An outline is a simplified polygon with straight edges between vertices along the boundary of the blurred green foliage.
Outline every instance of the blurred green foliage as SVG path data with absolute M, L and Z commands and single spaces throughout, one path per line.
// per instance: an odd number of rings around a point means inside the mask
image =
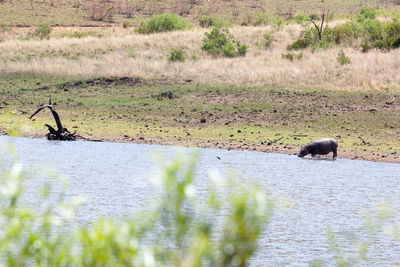
M 67 200 L 63 192 L 54 195 L 51 184 L 45 184 L 41 190 L 40 206 L 30 207 L 24 196 L 25 180 L 30 178 L 30 172 L 24 171 L 16 156 L 9 163 L 1 165 L 0 194 L 0 261 L 7 266 L 204 266 L 245 266 L 258 247 L 257 243 L 273 211 L 273 202 L 257 185 L 245 187 L 232 186 L 232 181 L 219 180 L 217 175 L 203 202 L 199 200 L 194 184 L 198 154 L 177 157 L 171 161 L 162 160 L 162 175 L 158 181 L 162 193 L 156 209 L 137 214 L 133 217 L 118 220 L 102 219 L 95 221 L 88 225 L 73 225 L 75 211 L 82 201 L 78 198 Z M 235 189 L 227 195 L 217 186 L 227 182 Z M 222 225 L 214 219 L 216 215 L 224 217 L 225 221 Z

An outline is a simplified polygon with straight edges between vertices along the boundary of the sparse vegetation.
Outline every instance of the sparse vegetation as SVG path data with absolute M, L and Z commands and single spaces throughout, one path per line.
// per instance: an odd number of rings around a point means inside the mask
M 296 54 L 294 53 L 292 53 L 282 54 L 282 58 L 292 61 L 295 60 L 299 60 L 303 58 L 304 57 L 304 53 L 302 52 Z
M 229 22 L 224 21 L 221 17 L 214 14 L 209 16 L 208 15 L 204 15 L 200 17 L 198 21 L 200 26 L 206 28 L 213 27 L 217 27 L 221 28 L 223 27 L 227 27 L 231 26 Z
M 62 38 L 82 38 L 91 37 L 102 38 L 103 36 L 104 35 L 100 33 L 95 31 L 74 31 L 76 32 L 68 33 L 63 33 L 59 36 Z
M 253 26 L 270 25 L 276 30 L 278 30 L 282 29 L 286 22 L 286 21 L 282 16 L 278 15 L 271 15 L 267 13 L 263 12 L 259 13 L 258 13 L 255 21 L 253 24 L 255 25 Z
M 338 52 L 338 56 L 337 58 L 338 62 L 342 65 L 349 64 L 351 63 L 351 61 L 345 54 L 343 50 L 340 50 L 339 54 Z
M 140 26 L 136 28 L 136 32 L 143 34 L 147 34 L 163 32 L 166 32 L 189 29 L 192 26 L 188 23 L 181 17 L 175 14 L 171 14 L 165 13 L 167 14 L 155 15 L 145 21 L 141 22 Z
M 337 26 L 332 29 L 327 27 L 320 31 L 316 23 L 314 28 L 309 28 L 305 33 L 303 37 L 288 46 L 288 50 L 297 50 L 309 47 L 313 49 L 320 48 L 326 49 L 334 45 L 345 45 L 350 46 L 352 45 L 361 46 L 363 52 L 365 52 L 372 48 L 375 48 L 383 50 L 388 50 L 396 48 L 400 46 L 400 22 L 393 21 L 391 22 L 382 22 L 376 18 L 376 12 L 365 7 L 356 17 L 356 21 L 349 21 Z
M 256 43 L 257 46 L 262 49 L 271 49 L 271 46 L 274 40 L 274 36 L 270 33 L 266 33 L 262 35 L 262 40 Z
M 310 16 L 307 15 L 303 13 L 298 13 L 300 14 L 296 14 L 293 19 L 297 24 L 304 25 L 308 25 L 310 22 Z
M 40 24 L 42 25 L 37 26 L 35 30 L 34 35 L 35 36 L 39 37 L 41 39 L 49 38 L 50 32 L 51 34 L 52 28 L 48 25 L 44 24 Z

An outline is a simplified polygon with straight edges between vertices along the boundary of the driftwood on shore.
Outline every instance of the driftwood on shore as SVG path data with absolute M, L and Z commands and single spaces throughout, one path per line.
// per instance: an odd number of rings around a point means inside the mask
M 49 98 L 49 104 L 41 106 L 30 116 L 30 120 L 31 119 L 38 113 L 42 110 L 46 108 L 50 109 L 55 120 L 57 126 L 57 130 L 48 124 L 45 124 L 49 131 L 50 132 L 46 134 L 47 139 L 50 140 L 55 140 L 72 141 L 76 140 L 76 135 L 75 137 L 76 132 L 72 133 L 69 132 L 68 129 L 63 127 L 59 116 L 55 109 L 51 103 L 51 95 Z

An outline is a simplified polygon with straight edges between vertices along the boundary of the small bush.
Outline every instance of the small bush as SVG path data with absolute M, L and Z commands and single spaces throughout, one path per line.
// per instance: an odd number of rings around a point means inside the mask
M 301 25 L 305 25 L 309 23 L 310 19 L 311 18 L 307 15 L 303 13 L 298 13 L 300 14 L 296 14 L 293 19 L 295 22 L 296 23 Z
M 125 29 L 129 27 L 130 25 L 131 24 L 127 21 L 123 21 L 122 27 Z
M 240 56 L 245 56 L 247 53 L 248 46 L 244 44 L 239 44 L 237 48 L 237 54 Z
M 206 37 L 203 42 L 202 49 L 203 50 L 214 56 L 221 55 L 228 57 L 243 56 L 247 53 L 247 45 L 241 43 L 235 40 L 232 34 L 226 29 L 215 28 L 209 33 L 206 33 Z
M 357 16 L 357 21 L 360 22 L 367 20 L 375 20 L 376 18 L 376 11 L 366 7 L 364 8 L 363 8 Z
M 299 50 L 307 48 L 309 45 L 306 39 L 302 38 L 303 39 L 300 39 L 296 41 L 287 47 L 288 50 Z
M 339 25 L 334 28 L 333 27 L 333 32 L 336 45 L 337 44 L 351 44 L 355 41 L 354 40 L 362 37 L 364 32 L 362 26 L 355 22 L 352 21 Z
M 254 26 L 267 25 L 270 23 L 270 15 L 268 13 L 264 12 L 261 12 L 257 14 L 257 17 L 255 23 L 254 21 Z
M 320 41 L 319 38 L 317 30 L 314 27 L 310 27 L 305 33 L 304 37 L 296 41 L 287 47 L 288 50 L 297 50 L 304 49 L 310 46 L 312 50 L 318 49 L 320 48 L 325 49 L 330 47 L 334 45 L 334 37 L 333 30 L 329 28 L 324 28 L 323 32 L 322 33 L 322 38 Z
M 185 51 L 181 49 L 177 49 L 177 50 L 172 51 L 169 57 L 168 56 L 168 60 L 173 62 L 180 61 L 184 61 L 186 58 Z
M 145 21 L 142 21 L 140 27 L 136 28 L 136 32 L 143 34 L 148 34 L 161 32 L 165 32 L 188 29 L 192 26 L 189 24 L 181 17 L 179 15 L 166 13 L 167 14 L 155 15 Z
M 303 56 L 305 56 L 303 52 L 301 52 L 297 54 L 292 53 L 282 54 L 282 58 L 292 61 L 296 60 L 300 60 L 301 59 L 305 57 Z
M 282 29 L 286 22 L 285 18 L 279 15 L 272 16 L 265 12 L 261 12 L 257 14 L 256 22 L 255 20 L 254 24 L 253 22 L 254 26 L 267 25 L 272 25 L 275 30 Z
M 0 31 L 3 32 L 7 32 L 11 31 L 11 27 L 6 24 L 2 23 L 0 23 Z
M 50 32 L 51 34 L 52 29 L 49 25 L 45 24 L 40 24 L 42 25 L 37 26 L 36 31 L 35 29 L 34 35 L 40 38 L 41 39 L 49 38 Z
M 351 63 L 350 59 L 346 56 L 343 50 L 339 50 L 341 51 L 339 52 L 337 58 L 338 62 L 342 65 L 349 64 Z
M 400 47 L 400 22 L 391 22 L 385 25 L 385 36 L 384 47 L 387 49 L 391 49 Z
M 263 36 L 263 39 L 260 46 L 264 47 L 262 48 L 267 48 L 267 49 L 271 47 L 272 42 L 274 41 L 274 37 L 273 35 L 269 33 L 265 33 Z
M 314 20 L 318 20 L 321 18 L 316 14 L 311 14 L 309 17 L 310 19 L 316 21 Z
M 229 27 L 230 25 L 230 23 L 226 22 L 220 17 L 216 15 L 212 15 L 208 16 L 206 15 L 204 15 L 199 18 L 199 22 L 200 26 L 204 28 L 215 27 Z
M 286 23 L 285 17 L 284 19 L 283 17 L 279 15 L 274 15 L 276 16 L 272 16 L 270 17 L 271 25 L 277 30 L 282 29 Z

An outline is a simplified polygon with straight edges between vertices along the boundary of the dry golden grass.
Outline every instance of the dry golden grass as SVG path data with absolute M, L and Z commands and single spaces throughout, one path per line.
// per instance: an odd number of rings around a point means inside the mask
M 334 48 L 313 52 L 305 50 L 306 57 L 300 60 L 290 61 L 282 58 L 282 54 L 287 53 L 286 46 L 301 36 L 303 28 L 298 25 L 287 25 L 283 30 L 274 33 L 275 39 L 271 49 L 260 48 L 256 43 L 261 41 L 264 33 L 272 31 L 271 27 L 235 27 L 230 30 L 240 41 L 249 45 L 249 51 L 245 57 L 231 58 L 214 58 L 202 51 L 201 46 L 205 30 L 199 29 L 187 31 L 146 35 L 138 35 L 129 30 L 120 28 L 96 29 L 108 37 L 98 38 L 94 37 L 80 38 L 54 38 L 47 40 L 18 40 L 9 38 L 0 44 L 0 73 L 32 73 L 65 76 L 92 77 L 120 77 L 127 76 L 151 79 L 167 79 L 177 83 L 190 79 L 193 83 L 200 84 L 269 85 L 288 87 L 305 87 L 319 89 L 358 90 L 392 90 L 400 88 L 400 48 L 388 52 L 372 51 L 368 53 L 363 53 L 353 48 L 343 48 L 352 63 L 342 67 L 336 59 L 341 48 Z M 172 50 L 179 48 L 185 50 L 188 59 L 184 62 L 170 63 L 167 58 Z M 77 28 L 54 29 L 51 36 L 60 36 L 63 31 L 77 31 Z

